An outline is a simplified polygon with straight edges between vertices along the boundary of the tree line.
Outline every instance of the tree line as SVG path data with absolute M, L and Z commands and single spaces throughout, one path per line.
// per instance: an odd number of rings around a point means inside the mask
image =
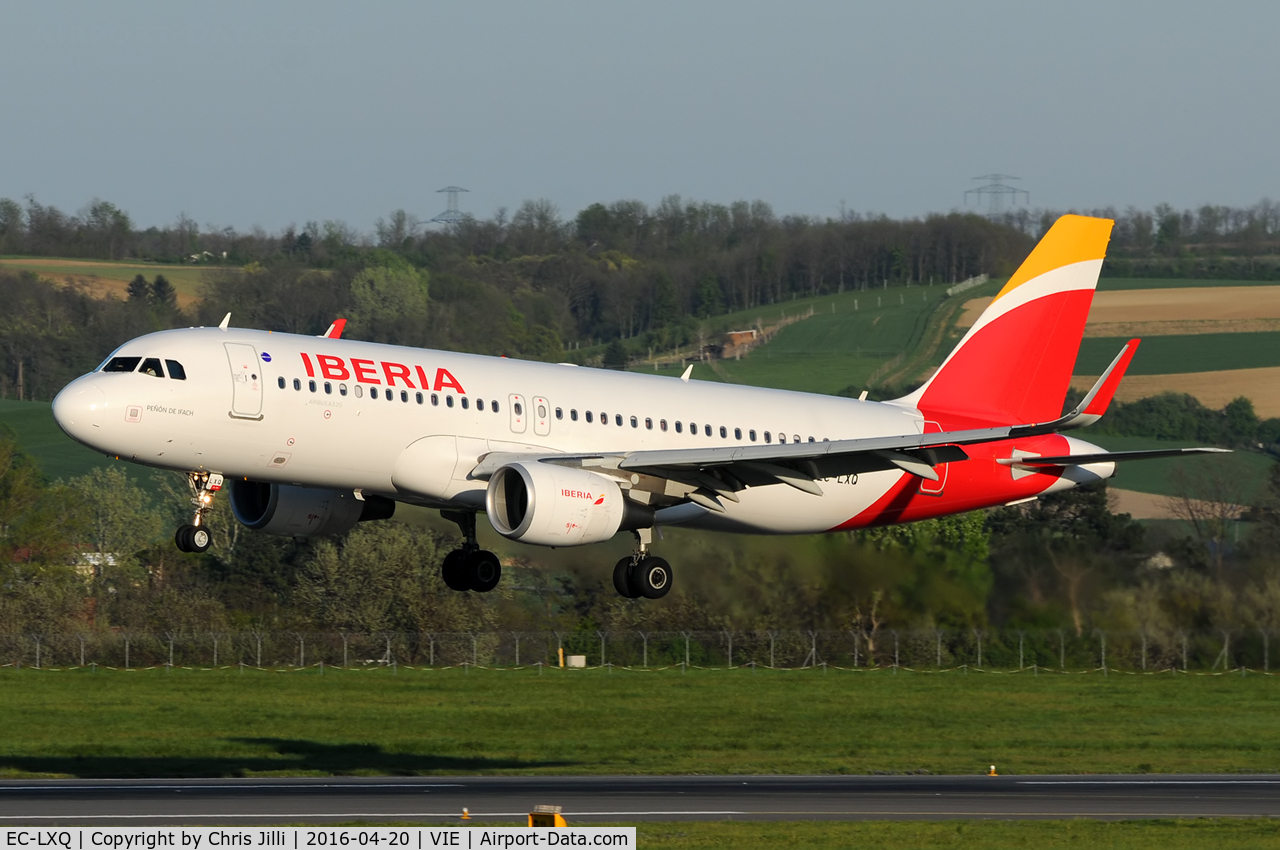
M 0 439 L 0 635 L 169 635 L 171 639 L 233 633 L 411 635 L 554 631 L 573 645 L 594 643 L 600 633 L 799 633 L 814 631 L 855 635 L 867 657 L 884 662 L 894 633 L 937 632 L 955 655 L 977 633 L 1013 633 L 1062 634 L 1084 647 L 1097 630 L 1141 640 L 1154 665 L 1184 652 L 1188 634 L 1197 663 L 1222 642 L 1271 636 L 1280 626 L 1280 466 L 1250 509 L 1252 533 L 1237 541 L 1231 534 L 1152 530 L 1110 510 L 1107 491 L 1101 485 L 1048 496 L 1034 503 L 901 526 L 808 538 L 766 539 L 667 530 L 668 545 L 681 550 L 681 583 L 658 603 L 620 599 L 612 589 L 607 557 L 596 547 L 554 555 L 523 547 L 510 549 L 500 590 L 484 595 L 449 591 L 440 579 L 439 561 L 455 544 L 453 535 L 409 521 L 369 522 L 338 538 L 298 541 L 244 531 L 231 517 L 224 498 L 215 502 L 213 548 L 203 556 L 178 552 L 170 535 L 186 505 L 180 475 L 160 475 L 153 498 L 116 465 L 65 481 L 48 482 L 9 436 Z

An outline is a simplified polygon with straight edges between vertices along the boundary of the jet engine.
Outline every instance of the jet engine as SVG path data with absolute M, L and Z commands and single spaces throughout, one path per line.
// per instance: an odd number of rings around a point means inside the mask
M 248 528 L 272 534 L 297 537 L 334 535 L 347 532 L 359 521 L 390 518 L 394 512 L 395 501 L 371 495 L 359 500 L 352 491 L 326 490 L 237 479 L 230 484 L 230 503 L 234 517 Z
M 486 508 L 491 525 L 503 536 L 521 542 L 552 547 L 581 545 L 605 541 L 618 531 L 652 526 L 652 510 L 625 500 L 620 486 L 611 478 L 586 470 L 539 462 L 517 462 L 500 467 L 490 479 L 486 493 Z

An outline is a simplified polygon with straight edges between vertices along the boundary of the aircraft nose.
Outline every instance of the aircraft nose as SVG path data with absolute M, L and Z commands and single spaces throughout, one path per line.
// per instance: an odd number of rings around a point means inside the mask
M 81 442 L 90 441 L 100 429 L 103 422 L 106 405 L 106 395 L 92 380 L 83 378 L 74 381 L 62 390 L 55 398 L 52 405 L 52 411 L 56 422 L 69 436 Z

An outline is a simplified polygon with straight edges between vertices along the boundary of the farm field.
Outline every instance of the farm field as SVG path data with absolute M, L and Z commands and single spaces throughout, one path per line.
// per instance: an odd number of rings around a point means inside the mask
M 921 771 L 971 775 L 996 762 L 1004 773 L 1273 772 L 1280 733 L 1273 716 L 1280 680 L 1266 676 L 996 674 L 824 671 L 717 670 L 663 671 L 523 669 L 340 669 L 279 671 L 193 670 L 0 670 L 0 707 L 7 722 L 0 744 L 0 775 L 15 777 L 493 774 L 817 774 Z M 636 722 L 659 717 L 665 733 L 637 738 Z
M 1128 462 L 1121 466 L 1116 476 L 1109 480 L 1108 485 L 1127 490 L 1157 495 L 1172 495 L 1178 492 L 1177 480 L 1179 469 L 1192 478 L 1197 474 L 1211 473 L 1239 483 L 1240 494 L 1245 501 L 1252 502 L 1265 484 L 1268 472 L 1275 461 L 1269 456 L 1258 452 L 1236 451 L 1231 454 L 1206 456 L 1190 459 L 1166 458 Z M 1146 449 L 1190 447 L 1201 444 L 1189 441 L 1168 441 L 1137 437 L 1124 437 L 1093 433 L 1085 429 L 1074 434 L 1110 451 L 1132 451 Z
M 1280 830 L 1269 820 L 1183 820 L 1121 821 L 1062 820 L 1058 821 L 901 821 L 750 823 L 737 822 L 637 823 L 637 842 L 641 847 L 668 850 L 710 850 L 714 848 L 866 848 L 870 850 L 944 850 L 976 847 L 985 850 L 1016 850 L 1069 847 L 1110 848 L 1129 850 L 1239 850 L 1280 846 Z
M 1243 280 L 1187 278 L 1117 278 L 1104 276 L 1098 281 L 1097 292 L 1127 290 L 1197 288 L 1276 286 L 1278 282 L 1274 280 Z
M 813 316 L 783 328 L 775 337 L 740 360 L 723 360 L 694 364 L 694 378 L 822 393 L 835 393 L 850 386 L 863 387 L 874 374 L 879 380 L 896 378 L 884 367 L 893 358 L 906 354 L 903 364 L 907 371 L 939 364 L 957 337 L 949 330 L 963 302 L 959 298 L 945 300 L 945 286 L 924 286 L 902 289 L 857 291 L 738 313 L 714 320 L 716 330 L 751 328 L 757 314 L 766 325 L 786 315 L 793 316 L 813 308 Z M 660 374 L 678 375 L 684 367 L 674 366 L 658 370 Z M 997 290 L 998 282 L 974 291 Z
M 1257 333 L 1218 333 L 1181 336 L 1156 336 L 1142 339 L 1141 345 L 1128 370 L 1130 376 L 1230 371 L 1280 366 L 1280 331 Z M 1083 340 L 1074 371 L 1075 375 L 1099 375 L 1109 364 L 1127 341 L 1129 337 L 1108 337 L 1104 338 L 1087 338 Z
M 0 426 L 11 429 L 23 450 L 35 459 L 45 477 L 51 480 L 82 475 L 95 466 L 104 466 L 116 462 L 70 439 L 59 429 L 52 416 L 51 405 L 47 402 L 30 402 L 0 398 Z
M 1207 407 L 1219 409 L 1235 398 L 1243 396 L 1251 400 L 1258 415 L 1263 418 L 1280 417 L 1280 367 L 1265 367 L 1227 370 L 1223 371 L 1149 375 L 1128 375 L 1120 385 L 1115 397 L 1122 402 L 1129 402 L 1166 392 L 1186 393 L 1196 398 Z M 1077 375 L 1072 378 L 1072 387 L 1085 391 L 1096 381 L 1096 376 Z
M 188 308 L 198 300 L 198 291 L 207 267 L 146 263 L 135 263 L 36 257 L 35 258 L 0 258 L 0 268 L 31 271 L 42 277 L 65 284 L 82 282 L 95 297 L 111 296 L 122 299 L 127 298 L 127 285 L 137 274 L 142 274 L 150 281 L 158 274 L 162 275 L 175 287 L 179 307 Z

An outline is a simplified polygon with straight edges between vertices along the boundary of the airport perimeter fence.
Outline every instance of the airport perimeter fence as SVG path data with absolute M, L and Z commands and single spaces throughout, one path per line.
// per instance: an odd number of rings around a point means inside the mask
M 1270 672 L 1271 633 L 1264 630 L 1177 631 L 1157 634 L 1094 630 L 1077 635 L 1073 630 L 879 630 L 874 636 L 854 631 L 766 630 L 725 630 L 705 631 L 585 630 L 386 633 L 257 631 L 184 633 L 93 631 L 70 634 L 0 634 L 0 667 L 51 669 L 229 668 L 302 669 L 327 666 L 352 669 L 469 667 L 511 669 L 560 665 L 560 656 L 582 656 L 587 667 L 643 669 L 887 669 L 920 672 L 1212 672 Z

